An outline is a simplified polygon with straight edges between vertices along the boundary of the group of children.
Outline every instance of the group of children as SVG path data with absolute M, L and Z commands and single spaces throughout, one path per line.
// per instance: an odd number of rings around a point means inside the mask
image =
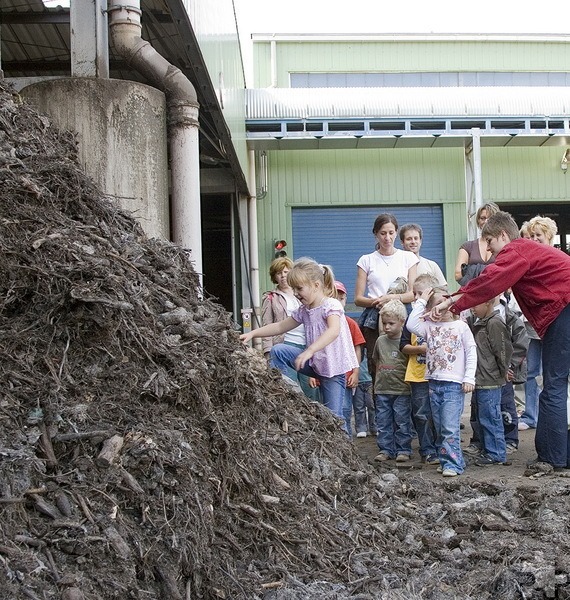
M 413 285 L 415 300 L 410 315 L 401 300 L 389 300 L 379 312 L 380 334 L 372 356 L 375 371 L 370 373 L 374 393 L 375 423 L 369 423 L 369 429 L 376 432 L 379 453 L 375 460 L 405 462 L 411 460 L 413 435 L 418 437 L 420 455 L 425 463 L 436 465 L 445 478 L 462 474 L 466 465 L 460 443 L 460 423 L 466 393 L 472 392 L 472 405 L 475 417 L 474 436 L 480 451 L 473 461 L 479 466 L 508 464 L 501 401 L 504 386 L 513 379 L 513 356 L 521 357 L 521 351 L 513 353 L 512 337 L 497 298 L 473 307 L 469 324 L 448 310 L 436 321 L 429 320 L 428 312 L 449 294 L 432 275 L 419 275 Z M 362 428 L 368 408 L 364 399 L 367 382 L 360 375 L 364 339 L 356 323 L 344 314 L 346 290 L 343 284 L 335 281 L 331 268 L 306 257 L 296 261 L 288 274 L 288 281 L 301 305 L 290 317 L 241 335 L 242 341 L 247 342 L 253 338 L 279 335 L 304 323 L 307 345 L 305 349 L 279 343 L 271 349 L 270 365 L 284 372 L 291 367 L 318 380 L 323 404 L 343 421 L 343 428 L 351 435 L 352 409 L 357 408 L 355 423 L 358 437 L 366 432 Z

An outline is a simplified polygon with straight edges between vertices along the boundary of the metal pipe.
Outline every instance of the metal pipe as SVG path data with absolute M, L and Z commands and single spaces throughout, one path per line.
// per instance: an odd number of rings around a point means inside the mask
M 258 233 L 257 208 L 256 183 L 255 160 L 255 150 L 249 150 L 248 153 L 249 162 L 248 167 L 248 187 L 250 191 L 250 195 L 248 199 L 248 239 L 250 271 L 250 277 L 252 292 L 252 299 L 254 314 L 258 317 L 253 319 L 253 327 L 256 328 L 261 322 L 260 297 L 259 258 Z M 254 340 L 259 342 L 255 347 L 260 347 L 260 340 Z
M 473 166 L 474 196 L 474 214 L 483 205 L 482 174 L 481 149 L 481 133 L 479 128 L 472 128 L 473 148 Z M 479 236 L 478 225 L 473 219 L 470 219 L 470 239 L 474 239 Z
M 122 4 L 122 0 L 109 0 L 109 26 L 110 38 L 117 52 L 131 66 L 153 84 L 165 93 L 167 102 L 169 133 L 169 143 L 172 183 L 171 187 L 172 201 L 172 238 L 175 243 L 191 250 L 194 267 L 199 276 L 201 285 L 203 268 L 202 253 L 199 146 L 198 127 L 199 106 L 195 88 L 185 75 L 157 52 L 150 43 L 142 39 L 140 0 L 129 0 L 129 5 Z

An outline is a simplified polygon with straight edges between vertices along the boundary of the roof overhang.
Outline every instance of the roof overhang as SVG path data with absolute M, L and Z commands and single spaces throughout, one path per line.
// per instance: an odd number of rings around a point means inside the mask
M 482 147 L 549 146 L 562 146 L 570 143 L 570 89 L 557 87 L 543 88 L 492 87 L 488 88 L 361 88 L 279 89 L 247 90 L 246 125 L 248 148 L 259 150 L 292 149 L 403 148 L 444 148 L 469 146 L 475 131 L 480 138 Z

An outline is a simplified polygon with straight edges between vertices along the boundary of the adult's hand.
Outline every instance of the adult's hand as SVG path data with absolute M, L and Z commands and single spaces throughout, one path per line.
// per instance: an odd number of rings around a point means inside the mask
M 433 321 L 440 321 L 443 316 L 449 309 L 453 303 L 453 298 L 446 298 L 434 306 L 431 310 L 429 314 L 429 318 Z
M 384 295 L 374 299 L 372 302 L 372 306 L 378 309 L 382 308 L 387 302 L 391 300 L 391 297 L 388 295 Z

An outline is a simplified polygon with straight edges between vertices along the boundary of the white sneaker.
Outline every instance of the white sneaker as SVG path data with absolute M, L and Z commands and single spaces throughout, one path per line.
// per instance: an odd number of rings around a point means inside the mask
M 527 423 L 520 421 L 518 423 L 518 430 L 521 431 L 527 430 L 531 428 L 530 427 Z
M 442 472 L 443 477 L 454 477 L 458 476 L 458 473 L 455 471 L 451 469 L 443 469 Z
M 365 431 L 361 431 L 356 434 L 357 439 L 358 438 L 366 438 L 367 436 L 367 432 Z
M 391 457 L 387 454 L 383 452 L 380 452 L 374 459 L 374 461 L 380 462 L 384 462 L 390 460 L 391 460 L 392 457 Z

